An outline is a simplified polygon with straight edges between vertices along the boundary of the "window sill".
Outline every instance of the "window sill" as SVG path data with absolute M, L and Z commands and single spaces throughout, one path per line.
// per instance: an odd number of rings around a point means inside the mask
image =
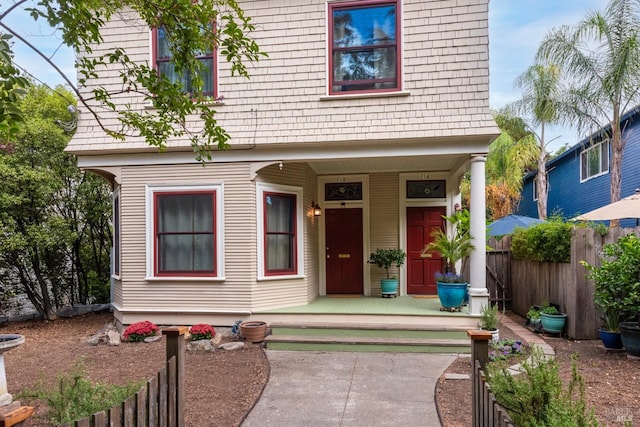
M 257 279 L 258 282 L 263 281 L 269 281 L 286 280 L 303 279 L 306 277 L 303 275 L 295 274 L 297 275 L 286 275 L 264 276 L 259 276 Z
M 199 102 L 200 105 L 217 106 L 224 106 L 226 102 L 222 101 L 210 100 L 212 101 L 208 101 L 200 103 Z M 149 102 L 144 105 L 144 109 L 147 110 L 156 110 L 156 107 Z
M 319 99 L 321 101 L 327 101 L 345 99 L 357 99 L 378 98 L 401 97 L 405 97 L 410 95 L 410 91 L 398 91 L 396 92 L 387 92 L 365 93 L 341 94 L 321 96 Z
M 173 276 L 151 277 L 147 276 L 144 280 L 150 282 L 173 282 L 177 281 L 198 282 L 222 282 L 226 280 L 226 277 L 214 277 L 204 276 L 200 277 L 188 276 Z

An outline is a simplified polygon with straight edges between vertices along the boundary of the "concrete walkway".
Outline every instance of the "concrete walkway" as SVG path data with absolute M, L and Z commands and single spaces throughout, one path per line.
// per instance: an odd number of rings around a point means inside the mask
M 454 354 L 317 352 L 274 351 L 267 350 L 271 371 L 269 381 L 261 397 L 241 427 L 250 427 L 377 426 L 430 427 L 440 426 L 435 404 L 434 392 L 437 380 L 444 371 L 456 358 Z

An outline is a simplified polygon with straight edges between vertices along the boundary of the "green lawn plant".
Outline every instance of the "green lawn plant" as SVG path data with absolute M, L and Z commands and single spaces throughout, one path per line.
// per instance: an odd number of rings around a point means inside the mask
M 143 386 L 142 382 L 131 382 L 123 386 L 107 384 L 100 382 L 93 382 L 86 377 L 83 363 L 81 361 L 75 363 L 69 372 L 60 375 L 57 380 L 57 386 L 52 388 L 44 385 L 42 381 L 37 384 L 35 389 L 23 391 L 18 397 L 22 399 L 35 398 L 46 402 L 48 407 L 48 416 L 53 424 L 57 425 L 88 417 L 97 412 L 111 408 L 120 404 L 129 397 L 134 395 Z
M 521 363 L 523 373 L 513 375 L 509 370 L 508 363 L 489 362 L 486 369 L 487 381 L 498 402 L 507 410 L 515 425 L 522 427 L 539 427 L 543 426 L 570 427 L 598 426 L 593 410 L 588 409 L 585 399 L 585 386 L 583 378 L 579 375 L 575 361 L 572 361 L 572 375 L 568 385 L 564 386 L 559 373 L 559 362 L 554 358 L 546 357 L 540 347 L 532 346 L 530 358 Z
M 605 245 L 602 252 L 601 262 L 599 266 L 582 261 L 582 265 L 588 270 L 587 277 L 595 282 L 594 299 L 595 304 L 601 312 L 607 330 L 614 332 L 619 332 L 619 322 L 631 320 L 637 317 L 640 311 L 640 238 L 633 233 L 619 238 L 616 242 Z

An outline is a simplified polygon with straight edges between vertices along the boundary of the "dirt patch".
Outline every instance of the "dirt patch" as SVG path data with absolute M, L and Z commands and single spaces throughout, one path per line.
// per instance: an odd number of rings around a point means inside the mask
M 561 375 L 567 384 L 571 374 L 571 361 L 573 354 L 577 357 L 576 361 L 579 372 L 585 380 L 586 396 L 589 407 L 594 409 L 599 422 L 607 426 L 623 426 L 625 421 L 630 421 L 632 426 L 640 426 L 640 402 L 637 397 L 640 389 L 640 360 L 629 359 L 625 353 L 608 352 L 601 345 L 600 340 L 589 340 L 575 341 L 549 336 L 544 336 L 545 341 L 553 347 L 561 367 Z M 471 425 L 471 380 L 445 380 L 444 375 L 439 379 L 436 389 L 436 399 L 442 422 L 444 427 L 465 427 Z M 471 373 L 471 365 L 469 357 L 459 357 L 444 373 Z M 499 325 L 501 338 L 516 338 L 515 334 L 502 325 Z M 524 319 L 515 317 L 516 321 L 524 323 Z M 459 402 L 466 402 L 462 406 Z
M 91 380 L 123 385 L 131 381 L 144 381 L 153 376 L 164 366 L 166 350 L 164 339 L 154 343 L 123 343 L 119 346 L 110 347 L 104 344 L 89 346 L 84 342 L 113 319 L 111 313 L 98 313 L 67 319 L 60 319 L 52 322 L 34 321 L 9 324 L 0 327 L 0 333 L 17 333 L 25 336 L 25 343 L 5 354 L 5 360 L 8 390 L 14 395 L 25 389 L 32 388 L 40 381 L 53 387 L 58 375 L 69 371 L 73 364 L 81 360 L 88 376 Z M 218 350 L 213 353 L 197 353 L 187 352 L 185 359 L 186 385 L 186 425 L 196 427 L 213 425 L 238 426 L 258 399 L 268 379 L 269 365 L 265 354 L 260 345 L 246 343 L 244 348 L 232 351 Z M 36 406 L 36 415 L 27 421 L 26 426 L 51 426 L 45 415 L 47 404 L 22 398 L 22 403 Z

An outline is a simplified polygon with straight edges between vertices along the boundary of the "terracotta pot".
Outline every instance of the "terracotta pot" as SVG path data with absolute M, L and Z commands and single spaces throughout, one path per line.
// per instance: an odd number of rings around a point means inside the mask
M 260 321 L 245 321 L 240 324 L 240 331 L 245 340 L 253 343 L 262 342 L 266 335 L 266 330 L 267 326 L 266 322 Z

